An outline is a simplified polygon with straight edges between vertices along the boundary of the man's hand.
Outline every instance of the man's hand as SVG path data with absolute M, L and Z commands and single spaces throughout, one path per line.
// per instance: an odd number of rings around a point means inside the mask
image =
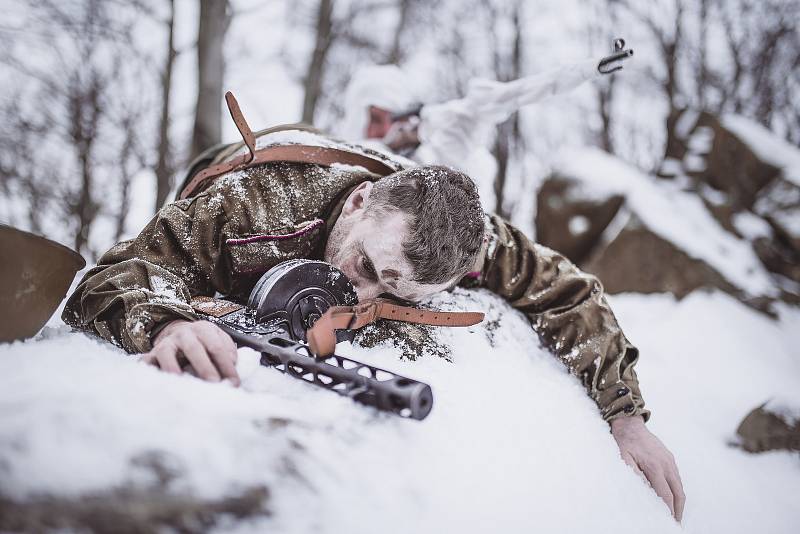
M 394 151 L 399 151 L 408 148 L 415 148 L 420 142 L 418 135 L 419 118 L 412 118 L 415 120 L 404 120 L 394 122 L 385 135 L 382 140 L 383 143 Z
M 229 378 L 235 387 L 241 383 L 235 368 L 237 357 L 237 347 L 229 335 L 209 321 L 196 321 L 176 320 L 171 322 L 160 331 L 154 340 L 152 350 L 143 356 L 143 361 L 171 373 L 179 374 L 183 372 L 178 359 L 184 359 L 189 363 L 200 378 L 213 382 L 218 382 L 223 378 Z
M 677 521 L 681 521 L 685 502 L 685 497 L 680 476 L 673 456 L 660 440 L 647 429 L 642 418 L 638 416 L 632 417 L 621 417 L 611 421 L 611 431 L 618 445 L 622 458 L 633 470 L 647 479 L 654 490 L 666 503 Z

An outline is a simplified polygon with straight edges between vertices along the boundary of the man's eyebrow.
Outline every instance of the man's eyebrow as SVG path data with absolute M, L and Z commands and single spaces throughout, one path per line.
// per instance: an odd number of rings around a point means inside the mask
M 383 269 L 381 272 L 382 275 L 391 278 L 400 278 L 401 274 L 397 271 L 393 269 Z

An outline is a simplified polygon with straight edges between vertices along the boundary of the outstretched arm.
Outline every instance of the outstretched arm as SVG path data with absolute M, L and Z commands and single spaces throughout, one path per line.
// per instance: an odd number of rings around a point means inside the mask
M 424 107 L 422 117 L 423 121 L 422 130 L 432 130 L 431 117 L 446 115 L 444 111 L 449 108 L 453 110 L 459 108 L 467 111 L 471 116 L 474 123 L 499 124 L 523 107 L 540 101 L 548 97 L 568 92 L 593 79 L 622 69 L 624 61 L 633 56 L 633 51 L 625 48 L 625 40 L 615 39 L 613 54 L 600 58 L 568 63 L 531 75 L 505 82 L 477 78 L 470 80 L 466 96 L 462 99 Z
M 472 274 L 479 284 L 504 297 L 515 308 L 525 313 L 546 347 L 552 351 L 585 386 L 589 395 L 597 404 L 604 419 L 610 421 L 618 417 L 641 415 L 647 420 L 649 412 L 645 409 L 634 367 L 638 357 L 638 351 L 623 334 L 604 296 L 603 288 L 597 278 L 581 271 L 562 255 L 531 241 L 519 230 L 498 216 L 492 216 L 487 223 L 487 241 L 485 253 L 478 271 Z
M 66 304 L 62 317 L 66 323 L 77 328 L 94 332 L 130 352 L 149 352 L 144 360 L 171 372 L 180 372 L 178 357 L 185 357 L 202 379 L 219 380 L 220 375 L 238 381 L 232 363 L 236 357 L 235 347 L 221 330 L 208 322 L 193 323 L 198 318 L 189 304 L 192 296 L 212 294 L 229 289 L 230 280 L 222 253 L 224 229 L 229 213 L 209 206 L 209 194 L 164 206 L 136 238 L 117 244 L 101 257 L 97 265 L 87 273 Z
M 602 286 L 596 278 L 581 271 L 562 255 L 532 242 L 520 231 L 500 217 L 492 216 L 487 223 L 487 242 L 476 270 L 472 275 L 474 282 L 495 292 L 507 299 L 512 306 L 526 314 L 543 342 L 582 382 L 598 406 L 604 419 L 608 421 L 623 458 L 629 465 L 642 472 L 656 491 L 667 503 L 676 518 L 680 518 L 683 506 L 683 494 L 674 460 L 662 443 L 646 429 L 644 423 L 651 414 L 645 409 L 634 367 L 639 352 L 625 337 L 605 298 Z
M 615 42 L 614 54 L 601 58 L 566 64 L 532 75 L 507 82 L 482 79 L 471 80 L 465 97 L 436 104 L 426 105 L 421 109 L 419 123 L 410 128 L 415 140 L 421 143 L 415 153 L 415 160 L 428 164 L 446 164 L 463 170 L 479 181 L 494 176 L 496 163 L 485 148 L 495 126 L 503 122 L 522 107 L 538 102 L 550 96 L 565 93 L 604 74 L 610 74 L 622 68 L 622 63 L 633 54 L 631 50 L 624 50 L 624 41 L 618 38 Z M 390 146 L 398 144 L 396 129 L 385 142 Z

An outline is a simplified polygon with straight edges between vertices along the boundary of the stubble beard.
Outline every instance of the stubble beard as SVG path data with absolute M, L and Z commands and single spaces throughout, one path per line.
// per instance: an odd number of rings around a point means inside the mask
M 349 232 L 352 223 L 339 219 L 334 225 L 329 234 L 325 249 L 324 260 L 340 269 L 343 264 L 342 249 L 346 236 Z

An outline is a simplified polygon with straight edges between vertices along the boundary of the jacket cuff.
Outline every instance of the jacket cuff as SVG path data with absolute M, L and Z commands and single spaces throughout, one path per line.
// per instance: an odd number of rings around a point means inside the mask
M 145 302 L 132 307 L 127 315 L 125 323 L 125 331 L 122 336 L 123 346 L 128 352 L 137 353 L 149 352 L 152 348 L 152 341 L 155 336 L 168 322 L 180 319 L 194 321 L 200 319 L 190 306 L 173 303 L 168 304 Z
M 610 423 L 614 419 L 621 417 L 626 417 L 639 415 L 643 417 L 646 423 L 650 417 L 650 411 L 646 409 L 643 399 L 625 383 L 621 381 L 604 390 L 598 395 L 597 402 L 604 420 Z

